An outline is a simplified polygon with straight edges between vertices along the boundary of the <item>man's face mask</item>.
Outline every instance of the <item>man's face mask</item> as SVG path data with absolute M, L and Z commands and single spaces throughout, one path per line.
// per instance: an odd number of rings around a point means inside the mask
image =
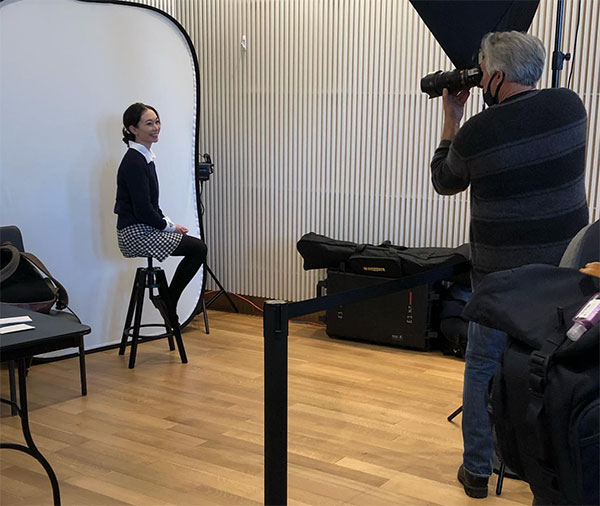
M 498 85 L 494 94 L 492 94 L 491 89 L 491 83 L 497 72 L 494 72 L 490 77 L 488 82 L 487 89 L 483 89 L 483 97 L 485 104 L 489 107 L 493 105 L 500 103 L 498 99 L 500 89 L 504 81 L 505 77 L 504 75 Z

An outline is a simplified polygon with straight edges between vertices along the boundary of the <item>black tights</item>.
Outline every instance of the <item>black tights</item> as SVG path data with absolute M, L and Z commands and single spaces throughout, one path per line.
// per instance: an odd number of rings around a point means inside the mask
M 204 242 L 198 238 L 187 235 L 183 235 L 181 242 L 170 256 L 183 256 L 183 258 L 177 267 L 170 284 L 169 291 L 172 307 L 176 308 L 179 299 L 183 291 L 195 275 L 206 259 L 207 252 L 207 248 Z

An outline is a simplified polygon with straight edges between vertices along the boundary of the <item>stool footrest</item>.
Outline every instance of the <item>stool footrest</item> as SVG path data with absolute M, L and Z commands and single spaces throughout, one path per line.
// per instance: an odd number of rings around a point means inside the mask
M 138 333 L 137 339 L 139 343 L 140 342 L 145 339 L 152 338 L 156 339 L 161 338 L 169 337 L 175 335 L 173 331 L 166 331 L 159 334 L 155 334 L 143 335 Z M 135 326 L 131 326 L 123 330 L 123 335 L 129 338 L 133 338 L 133 334 L 135 330 Z M 165 324 L 144 324 L 139 326 L 139 328 L 154 328 L 152 327 L 161 328 L 159 327 L 165 328 Z
M 157 340 L 162 339 L 166 337 L 173 337 L 173 333 L 164 333 L 162 334 L 153 335 L 149 335 L 141 336 L 143 335 L 138 335 L 137 342 L 138 344 Z M 126 346 L 130 346 L 132 343 L 132 341 L 128 340 L 123 344 Z M 128 337 L 132 337 L 130 334 Z

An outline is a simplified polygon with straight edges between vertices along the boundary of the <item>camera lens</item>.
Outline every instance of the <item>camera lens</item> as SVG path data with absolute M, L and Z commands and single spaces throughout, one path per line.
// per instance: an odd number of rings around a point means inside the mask
M 442 96 L 443 89 L 446 88 L 451 92 L 466 90 L 479 85 L 482 75 L 482 71 L 478 66 L 473 68 L 460 70 L 457 69 L 445 72 L 439 71 L 427 75 L 421 79 L 421 91 L 429 95 L 430 98 Z

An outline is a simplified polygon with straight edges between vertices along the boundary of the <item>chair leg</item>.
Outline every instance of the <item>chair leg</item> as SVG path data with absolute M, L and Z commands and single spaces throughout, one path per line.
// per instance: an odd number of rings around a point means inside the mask
M 169 348 L 170 352 L 175 350 L 175 346 L 173 338 L 173 331 L 172 318 L 169 301 L 168 285 L 166 281 L 166 277 L 163 270 L 157 270 L 155 273 L 155 282 L 150 290 L 150 296 L 155 306 L 158 310 L 163 320 L 168 341 Z M 153 295 L 153 288 L 157 289 L 158 293 L 157 295 Z
M 137 299 L 137 295 L 140 288 L 140 284 L 143 278 L 142 277 L 144 274 L 142 269 L 138 267 L 135 277 L 131 295 L 121 341 L 119 349 L 119 355 L 124 355 L 129 335 L 128 330 L 131 325 L 133 317 Z
M 173 307 L 169 298 L 168 287 L 165 274 L 163 270 L 159 270 L 156 274 L 159 290 L 159 294 L 167 306 L 171 329 L 174 336 L 182 363 L 187 363 L 188 361 L 183 341 L 181 335 L 176 308 Z
M 170 322 L 168 314 L 168 310 L 164 301 L 164 294 L 165 290 L 161 286 L 159 273 L 163 269 L 157 269 L 148 272 L 147 285 L 149 292 L 149 296 L 155 307 L 158 309 L 160 314 L 163 319 L 168 341 L 169 349 L 171 352 L 175 349 Z M 154 289 L 157 289 L 159 295 L 155 295 Z
M 137 289 L 134 320 L 129 364 L 129 368 L 133 369 L 135 365 L 138 341 L 140 330 L 142 315 L 144 296 L 145 288 L 143 280 L 143 276 L 145 276 L 145 268 L 141 274 L 141 281 L 138 285 L 138 291 Z
M 165 299 L 161 294 L 160 296 L 161 300 L 161 304 L 163 304 L 163 309 L 165 316 L 163 318 L 165 326 L 165 330 L 167 334 L 168 345 L 170 351 L 175 351 L 175 345 L 173 335 L 173 325 L 171 322 L 172 319 L 168 301 L 168 292 Z M 168 288 L 162 289 L 164 294 Z M 165 280 L 165 286 L 166 284 L 166 278 Z
M 11 402 L 16 403 L 16 392 L 15 369 L 15 360 L 9 360 L 8 363 L 9 378 L 10 398 Z M 15 416 L 17 414 L 17 410 L 13 403 L 11 406 L 11 416 Z
M 171 326 L 166 326 L 166 332 L 170 334 L 167 337 L 169 349 L 169 351 L 174 351 L 175 349 L 175 345 L 173 337 L 173 330 Z
M 170 327 L 165 331 L 171 333 L 167 336 L 169 348 L 170 351 L 174 351 L 175 349 L 175 345 L 172 332 L 174 332 L 173 331 L 172 327 Z
M 173 331 L 175 335 L 175 339 L 179 352 L 180 358 L 182 363 L 188 363 L 188 361 L 180 331 L 179 323 L 176 321 L 173 327 Z
M 81 384 L 81 392 L 82 396 L 87 396 L 87 378 L 86 373 L 85 354 L 85 350 L 84 345 L 83 336 L 80 336 L 79 351 L 80 378 Z

